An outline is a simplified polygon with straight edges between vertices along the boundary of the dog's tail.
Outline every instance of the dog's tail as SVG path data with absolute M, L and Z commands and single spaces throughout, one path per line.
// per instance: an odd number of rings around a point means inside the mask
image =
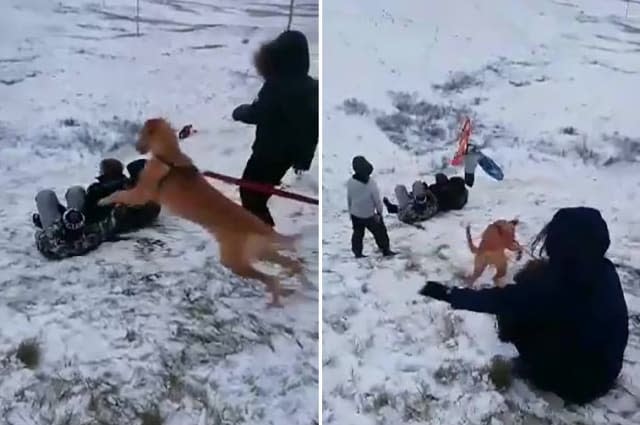
M 470 250 L 474 255 L 478 252 L 478 248 L 474 245 L 471 234 L 470 225 L 466 225 L 466 235 L 468 246 Z

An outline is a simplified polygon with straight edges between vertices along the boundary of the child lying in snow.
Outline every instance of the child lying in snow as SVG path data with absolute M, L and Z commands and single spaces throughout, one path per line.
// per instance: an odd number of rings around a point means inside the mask
M 388 198 L 383 198 L 384 205 L 387 207 L 387 211 L 391 214 L 397 214 L 400 221 L 409 224 L 414 224 L 428 219 L 435 215 L 438 211 L 438 202 L 434 194 L 423 181 L 415 181 L 412 186 L 412 191 L 408 192 L 406 186 L 402 185 L 396 186 L 395 191 L 396 199 L 399 201 L 397 205 L 390 202 Z
M 133 208 L 129 207 L 99 207 L 97 201 L 115 191 L 135 185 L 139 174 L 144 167 L 145 160 L 132 161 L 127 167 L 131 178 L 124 176 L 122 163 L 114 159 L 104 159 L 100 165 L 100 174 L 97 182 L 89 186 L 87 190 L 80 186 L 75 186 L 68 189 L 65 196 L 67 206 L 62 206 L 53 190 L 42 190 L 36 196 L 37 213 L 33 215 L 33 222 L 37 229 L 35 236 L 36 246 L 39 252 L 48 259 L 61 259 L 73 256 L 83 255 L 97 248 L 102 242 L 113 239 L 117 233 L 133 230 L 148 225 L 159 215 L 160 208 L 156 203 Z
M 362 156 L 355 156 L 352 162 L 354 173 L 353 177 L 347 182 L 347 197 L 348 209 L 351 217 L 353 232 L 351 240 L 352 251 L 357 258 L 363 258 L 363 241 L 365 229 L 369 230 L 375 238 L 376 243 L 384 256 L 391 256 L 395 254 L 391 249 L 386 227 L 382 219 L 382 204 L 377 183 L 369 177 L 373 171 L 373 166 Z
M 41 190 L 36 196 L 37 213 L 33 215 L 33 221 L 37 229 L 35 235 L 36 247 L 41 254 L 49 259 L 61 259 L 73 256 L 83 255 L 95 249 L 103 242 L 115 234 L 116 221 L 110 214 L 103 219 L 88 223 L 84 211 L 86 195 L 85 189 L 80 186 L 73 186 L 68 189 L 65 195 L 67 206 L 62 206 L 53 190 Z
M 442 173 L 435 174 L 435 184 L 429 185 L 421 181 L 415 181 L 412 186 L 412 191 L 409 193 L 404 185 L 396 186 L 395 193 L 398 204 L 393 204 L 386 196 L 383 200 L 389 214 L 397 214 L 400 221 L 409 224 L 413 224 L 430 219 L 439 212 L 462 209 L 468 200 L 468 191 L 465 185 L 473 186 L 475 170 L 478 164 L 479 155 L 476 150 L 471 149 L 465 156 L 465 178 L 457 177 L 449 178 Z

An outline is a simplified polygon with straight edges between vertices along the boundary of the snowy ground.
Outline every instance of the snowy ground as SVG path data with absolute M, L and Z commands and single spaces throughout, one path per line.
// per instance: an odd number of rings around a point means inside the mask
M 635 206 L 640 202 L 640 131 L 637 124 L 637 89 L 640 85 L 640 3 L 630 1 L 628 19 L 624 1 L 476 0 L 433 2 L 367 0 L 323 1 L 324 128 L 323 139 L 323 423 L 347 425 L 417 423 L 440 424 L 636 424 L 640 422 L 640 223 Z M 497 391 L 487 377 L 487 368 L 493 355 L 513 356 L 513 348 L 497 341 L 492 317 L 450 310 L 444 303 L 419 299 L 416 293 L 427 278 L 449 282 L 459 270 L 469 270 L 473 261 L 464 241 L 464 225 L 469 222 L 476 237 L 492 219 L 517 217 L 521 219 L 520 240 L 528 243 L 558 207 L 582 204 L 599 208 L 608 222 L 612 240 L 609 256 L 618 263 L 632 317 L 625 365 L 617 388 L 608 396 L 585 408 L 565 408 L 552 396 L 537 393 L 519 381 L 505 392 Z M 393 197 L 393 186 L 421 177 L 432 183 L 434 172 L 462 173 L 446 165 L 453 154 L 456 132 L 466 114 L 475 121 L 473 139 L 504 168 L 506 180 L 497 183 L 479 171 L 466 208 L 425 222 L 425 232 L 398 224 L 394 216 L 386 218 L 393 247 L 402 253 L 395 259 L 381 261 L 369 235 L 365 244 L 369 258 L 355 262 L 349 248 L 350 230 L 344 184 L 350 175 L 351 157 L 364 153 L 375 166 L 374 176 L 385 195 Z M 490 284 L 489 272 L 481 281 Z
M 238 176 L 250 151 L 254 128 L 235 123 L 229 118 L 234 105 L 253 100 L 261 82 L 251 67 L 251 55 L 261 42 L 277 35 L 287 24 L 288 1 L 186 0 L 141 0 L 140 37 L 136 37 L 135 0 L 5 0 L 0 3 L 0 243 L 0 322 L 0 423 L 16 425 L 47 424 L 150 424 L 156 410 L 167 425 L 202 424 L 317 424 L 318 368 L 317 293 L 300 290 L 281 311 L 267 309 L 263 286 L 237 279 L 218 265 L 216 243 L 196 226 L 163 215 L 157 227 L 136 233 L 127 241 L 106 244 L 85 257 L 49 263 L 35 251 L 31 221 L 36 190 L 55 187 L 61 197 L 67 186 L 92 182 L 101 156 L 135 159 L 132 143 L 142 120 L 159 115 L 169 118 L 176 127 L 191 123 L 201 132 L 182 145 L 200 167 Z M 281 200 L 271 202 L 282 232 L 304 231 L 308 235 L 302 247 L 310 278 L 317 283 L 317 208 Z M 318 2 L 297 1 L 294 28 L 305 30 L 312 44 L 313 74 L 317 76 Z M 25 368 L 14 356 L 20 342 L 34 338 L 41 348 L 41 361 L 35 370 Z M 315 162 L 312 171 L 299 179 L 289 175 L 285 182 L 298 192 L 317 196 L 318 168 Z M 237 200 L 237 188 L 217 183 L 217 187 Z

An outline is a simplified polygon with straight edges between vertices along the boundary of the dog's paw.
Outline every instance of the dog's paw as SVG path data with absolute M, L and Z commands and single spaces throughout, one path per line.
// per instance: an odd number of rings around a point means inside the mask
M 268 303 L 267 304 L 267 308 L 277 308 L 281 309 L 284 307 L 282 303 L 279 301 L 272 301 Z
M 472 276 L 463 275 L 461 278 L 465 285 L 466 284 L 470 288 L 474 286 L 476 279 Z
M 288 297 L 292 295 L 296 292 L 295 288 L 289 287 L 281 287 L 280 292 L 280 296 L 284 297 Z
M 316 289 L 316 287 L 313 282 L 313 281 L 306 277 L 304 277 L 300 279 L 300 280 L 302 287 L 306 289 Z

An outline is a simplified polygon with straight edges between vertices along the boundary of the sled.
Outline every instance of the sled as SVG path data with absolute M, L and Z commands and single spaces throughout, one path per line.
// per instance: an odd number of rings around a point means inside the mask
M 478 161 L 478 165 L 483 169 L 483 171 L 493 178 L 498 181 L 502 181 L 504 177 L 504 174 L 501 168 L 489 157 L 481 153 L 480 152 L 481 157 Z
M 458 145 L 457 150 L 451 162 L 452 166 L 459 166 L 463 164 L 464 160 L 464 155 L 466 154 L 469 142 L 471 131 L 471 123 L 468 117 L 465 120 L 458 139 Z

